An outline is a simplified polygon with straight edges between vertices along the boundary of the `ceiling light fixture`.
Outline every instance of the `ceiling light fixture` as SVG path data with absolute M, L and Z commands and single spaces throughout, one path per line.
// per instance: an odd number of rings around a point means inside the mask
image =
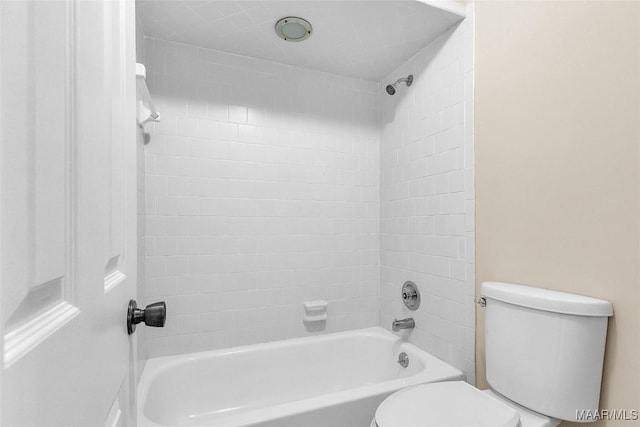
M 303 41 L 310 37 L 312 31 L 312 27 L 310 23 L 304 19 L 297 17 L 286 17 L 280 19 L 275 26 L 275 30 L 279 37 L 286 41 L 295 42 Z

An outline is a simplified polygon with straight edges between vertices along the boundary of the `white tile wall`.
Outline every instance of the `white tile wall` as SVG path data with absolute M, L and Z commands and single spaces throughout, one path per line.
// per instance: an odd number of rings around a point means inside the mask
M 147 303 L 165 299 L 169 316 L 165 328 L 147 328 L 149 357 L 218 348 L 377 325 L 379 321 L 379 174 L 378 84 L 174 43 L 146 38 L 145 54 L 151 92 L 163 120 L 151 128 L 151 143 L 145 147 L 146 273 Z M 324 328 L 306 329 L 302 321 L 302 302 L 319 299 L 329 300 L 329 318 Z
M 151 90 L 163 120 L 152 129 L 152 140 L 145 155 L 146 303 L 166 299 L 170 316 L 165 329 L 147 329 L 149 357 L 224 347 L 381 324 L 388 329 L 394 317 L 414 316 L 417 326 L 414 331 L 400 333 L 415 344 L 464 370 L 472 383 L 475 376 L 474 356 L 473 123 L 473 15 L 469 16 L 381 82 L 382 86 L 412 72 L 416 78 L 412 88 L 400 87 L 393 98 L 380 90 L 378 84 L 154 39 L 146 39 L 146 62 Z M 323 328 L 305 328 L 302 319 L 302 301 L 329 299 L 329 320 Z M 404 280 L 415 280 L 423 295 L 423 307 L 411 313 L 400 302 L 399 289 Z
M 381 324 L 389 329 L 394 318 L 414 317 L 416 329 L 399 333 L 413 343 L 466 372 L 469 381 L 473 383 L 475 378 L 474 234 L 473 140 L 473 10 L 470 6 L 469 15 L 462 23 L 448 31 L 389 76 L 384 82 L 392 82 L 413 73 L 415 79 L 412 87 L 399 86 L 396 96 L 380 95 L 381 117 L 381 235 Z M 421 291 L 422 305 L 415 313 L 407 309 L 400 299 L 401 284 L 407 280 L 415 281 Z

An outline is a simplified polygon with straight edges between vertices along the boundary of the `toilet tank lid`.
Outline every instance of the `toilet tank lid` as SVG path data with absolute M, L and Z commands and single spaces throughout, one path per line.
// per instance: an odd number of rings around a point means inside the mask
M 610 302 L 603 300 L 585 296 L 529 286 L 509 283 L 497 282 L 483 282 L 481 286 L 481 292 L 483 296 L 487 298 L 529 308 L 558 313 L 585 316 L 593 316 L 601 317 L 613 315 L 613 308 Z

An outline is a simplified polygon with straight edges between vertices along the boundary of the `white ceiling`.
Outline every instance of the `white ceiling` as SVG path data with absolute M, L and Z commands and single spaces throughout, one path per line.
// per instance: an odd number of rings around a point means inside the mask
M 430 0 L 436 7 L 414 0 L 370 0 L 366 1 L 298 0 L 283 1 L 269 0 L 252 1 L 202 0 L 137 0 L 137 11 L 145 36 L 183 43 L 291 65 L 374 81 L 379 81 L 447 29 L 462 19 L 465 7 L 452 0 Z M 297 16 L 308 20 L 314 29 L 311 38 L 301 42 L 287 42 L 277 36 L 273 28 L 277 20 L 287 16 Z

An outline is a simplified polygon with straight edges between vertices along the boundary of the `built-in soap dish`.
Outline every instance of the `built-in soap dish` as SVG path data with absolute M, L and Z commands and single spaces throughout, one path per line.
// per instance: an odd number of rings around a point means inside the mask
M 303 303 L 304 309 L 304 313 L 303 322 L 316 322 L 325 321 L 327 318 L 327 312 L 328 302 L 324 300 L 318 300 L 316 301 L 309 301 Z

